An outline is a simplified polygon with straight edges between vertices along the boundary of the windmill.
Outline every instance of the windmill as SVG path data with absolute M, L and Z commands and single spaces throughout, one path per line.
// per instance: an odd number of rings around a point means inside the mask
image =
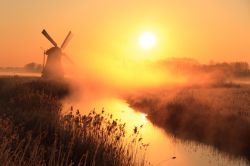
M 44 64 L 43 62 L 43 66 L 42 77 L 46 78 L 50 78 L 55 79 L 62 78 L 64 77 L 64 73 L 61 61 L 61 57 L 64 57 L 71 62 L 72 62 L 70 59 L 63 51 L 66 47 L 69 41 L 72 37 L 71 31 L 69 31 L 69 32 L 65 39 L 60 47 L 58 47 L 57 43 L 53 40 L 51 36 L 49 35 L 45 29 L 42 32 L 42 33 L 53 45 L 54 46 L 44 52 L 44 63 L 45 61 L 45 56 L 47 55 L 46 63 Z
M 43 57 L 42 70 L 43 71 L 45 66 L 46 54 L 46 50 L 42 47 L 39 48 L 43 51 Z

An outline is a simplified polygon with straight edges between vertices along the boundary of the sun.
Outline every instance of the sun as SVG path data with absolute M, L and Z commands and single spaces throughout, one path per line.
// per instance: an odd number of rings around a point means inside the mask
M 141 47 L 145 49 L 149 49 L 153 47 L 154 46 L 156 42 L 156 38 L 154 34 L 151 32 L 144 32 L 140 35 L 139 39 L 139 43 Z

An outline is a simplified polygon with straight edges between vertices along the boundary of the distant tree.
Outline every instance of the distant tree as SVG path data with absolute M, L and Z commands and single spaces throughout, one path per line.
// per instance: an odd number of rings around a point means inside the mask
M 236 63 L 231 63 L 232 69 L 233 72 L 235 76 L 241 76 L 239 77 L 249 76 L 249 74 L 250 72 L 248 63 L 244 62 L 234 62 Z
M 37 64 L 37 63 L 32 62 L 27 64 L 24 66 L 24 68 L 25 70 L 31 72 L 41 72 L 42 70 L 42 65 L 41 64 Z
M 36 64 L 33 62 L 31 63 L 29 63 L 24 66 L 25 69 L 29 71 L 31 71 L 35 69 Z
M 40 73 L 41 72 L 43 68 L 44 67 L 40 64 L 37 65 L 37 69 Z

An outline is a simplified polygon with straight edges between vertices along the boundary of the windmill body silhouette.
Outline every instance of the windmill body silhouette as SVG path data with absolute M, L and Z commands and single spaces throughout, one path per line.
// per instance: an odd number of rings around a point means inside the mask
M 44 68 L 43 66 L 42 77 L 44 78 L 59 79 L 64 77 L 64 71 L 62 66 L 61 59 L 63 56 L 67 58 L 69 61 L 69 57 L 64 53 L 63 54 L 63 49 L 65 48 L 72 36 L 70 31 L 63 42 L 60 48 L 59 46 L 58 48 L 57 44 L 50 36 L 46 31 L 47 30 L 43 30 L 42 33 L 53 45 L 55 47 L 53 47 L 49 49 L 44 52 L 44 56 L 48 55 L 47 56 L 47 59 L 45 64 L 43 64 Z

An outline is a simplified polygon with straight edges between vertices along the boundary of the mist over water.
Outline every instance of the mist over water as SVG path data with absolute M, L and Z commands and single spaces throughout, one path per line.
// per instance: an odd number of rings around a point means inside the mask
M 79 109 L 82 114 L 87 114 L 94 109 L 97 113 L 103 110 L 126 124 L 128 132 L 133 132 L 135 126 L 143 126 L 141 136 L 146 144 L 150 144 L 147 153 L 149 159 L 155 166 L 178 165 L 250 165 L 250 68 L 248 62 L 250 62 L 250 18 L 250 0 L 189 1 L 185 0 L 171 1 L 162 0 L 158 1 L 145 0 L 141 1 L 121 1 L 117 0 L 95 1 L 71 1 L 63 0 L 59 3 L 55 1 L 15 1 L 2 0 L 0 8 L 2 33 L 0 42 L 1 48 L 0 77 L 24 78 L 40 79 L 41 73 L 45 76 L 50 71 L 56 77 L 62 75 L 58 82 L 70 81 L 71 94 L 63 99 L 63 113 Z M 75 37 L 69 42 L 71 31 L 65 36 L 70 29 Z M 49 54 L 50 49 L 56 49 L 57 53 Z M 56 60 L 50 65 L 50 61 L 54 56 Z M 28 62 L 32 62 L 20 67 L 8 67 L 22 65 Z M 59 66 L 60 70 L 55 70 Z
M 90 69 L 86 70 L 80 69 L 74 71 L 74 76 L 70 78 L 73 89 L 73 93 L 69 98 L 65 100 L 64 112 L 72 105 L 83 113 L 88 113 L 94 109 L 100 112 L 103 108 L 108 112 L 112 114 L 118 119 L 127 123 L 128 130 L 132 131 L 135 126 L 144 125 L 142 136 L 145 142 L 150 144 L 148 151 L 148 157 L 153 164 L 164 165 L 167 163 L 173 165 L 246 165 L 243 159 L 235 159 L 231 160 L 229 156 L 219 152 L 211 147 L 200 144 L 194 143 L 198 139 L 192 139 L 188 133 L 193 131 L 185 130 L 179 130 L 178 126 L 185 125 L 185 121 L 189 120 L 185 114 L 182 118 L 182 109 L 187 108 L 191 111 L 197 108 L 205 111 L 209 109 L 209 104 L 218 109 L 227 105 L 221 105 L 222 100 L 217 100 L 217 102 L 207 103 L 207 100 L 202 100 L 207 96 L 212 96 L 214 91 L 220 95 L 218 97 L 227 95 L 223 89 L 216 90 L 208 88 L 226 86 L 237 88 L 238 85 L 233 83 L 228 79 L 226 80 L 218 79 L 222 71 L 220 70 L 206 72 L 199 70 L 194 71 L 190 70 L 185 70 L 185 75 L 181 70 L 175 71 L 168 69 L 162 70 L 163 66 L 159 65 L 160 70 L 155 70 L 153 65 L 147 65 L 143 67 L 138 66 L 139 70 L 149 71 L 149 75 L 137 75 L 137 72 L 132 70 L 124 71 L 127 75 L 118 74 L 120 69 L 115 70 L 114 73 L 105 70 L 97 72 L 91 71 Z M 167 107 L 176 111 L 177 122 L 171 115 L 168 123 L 172 123 L 173 127 L 169 129 L 165 128 L 165 117 L 166 113 L 162 112 Z M 197 88 L 195 92 L 198 92 L 199 100 L 192 105 L 194 94 L 193 88 Z M 177 99 L 187 102 L 187 105 L 174 105 Z M 152 110 L 158 110 L 159 116 L 152 114 Z M 195 115 L 197 120 L 200 118 L 201 125 L 204 118 Z M 173 105 L 167 105 L 170 101 Z M 199 130 L 199 126 L 197 126 L 196 130 Z M 171 158 L 176 156 L 176 160 Z M 175 131 L 181 132 L 176 134 Z M 124 66 L 124 70 L 128 69 Z M 153 82 L 151 79 L 155 79 Z M 225 125 L 222 123 L 222 127 Z

